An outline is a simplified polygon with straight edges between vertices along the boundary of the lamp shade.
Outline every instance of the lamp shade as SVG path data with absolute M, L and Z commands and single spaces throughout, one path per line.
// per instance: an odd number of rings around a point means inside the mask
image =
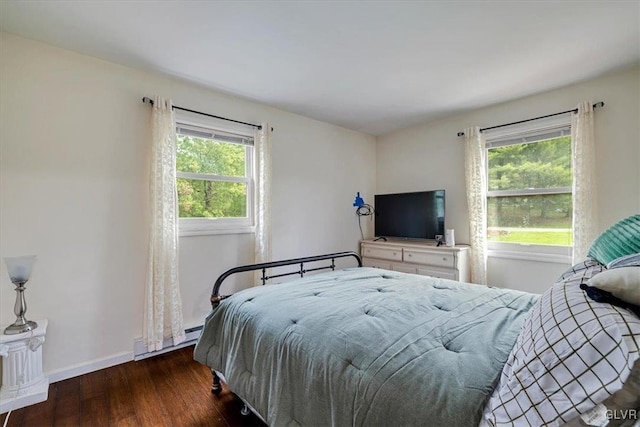
M 27 282 L 30 277 L 32 269 L 36 259 L 36 255 L 32 255 L 28 256 L 10 257 L 5 257 L 4 260 L 7 266 L 9 275 L 12 283 Z

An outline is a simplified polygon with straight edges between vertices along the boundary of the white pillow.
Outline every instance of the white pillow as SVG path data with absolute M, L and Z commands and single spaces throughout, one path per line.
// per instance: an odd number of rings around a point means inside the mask
M 588 280 L 587 285 L 609 292 L 618 298 L 628 303 L 640 306 L 640 267 L 621 267 L 601 272 Z

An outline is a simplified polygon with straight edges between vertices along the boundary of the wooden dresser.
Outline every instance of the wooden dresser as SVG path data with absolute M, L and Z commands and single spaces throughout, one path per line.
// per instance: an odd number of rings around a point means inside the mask
M 437 277 L 465 282 L 470 282 L 469 246 L 461 245 L 450 247 L 444 246 L 436 247 L 432 242 L 422 242 L 407 240 L 397 240 L 381 241 L 363 240 L 360 245 L 362 261 L 364 266 Z

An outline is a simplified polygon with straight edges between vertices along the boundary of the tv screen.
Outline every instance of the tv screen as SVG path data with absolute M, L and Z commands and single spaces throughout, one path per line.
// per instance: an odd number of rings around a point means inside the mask
M 435 239 L 435 235 L 444 235 L 445 227 L 445 191 L 441 190 L 431 191 L 375 195 L 374 207 L 375 213 L 375 237 L 392 237 L 426 239 Z

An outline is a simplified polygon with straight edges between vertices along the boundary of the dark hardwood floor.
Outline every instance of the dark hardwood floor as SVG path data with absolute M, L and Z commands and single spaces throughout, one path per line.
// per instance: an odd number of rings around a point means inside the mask
M 10 416 L 8 426 L 264 426 L 258 417 L 252 415 L 241 416 L 242 401 L 225 387 L 217 396 L 210 392 L 211 374 L 208 368 L 192 359 L 193 346 L 136 362 L 131 362 L 59 382 L 50 385 L 48 401 L 13 411 Z M 0 425 L 5 422 L 6 414 L 1 414 Z

